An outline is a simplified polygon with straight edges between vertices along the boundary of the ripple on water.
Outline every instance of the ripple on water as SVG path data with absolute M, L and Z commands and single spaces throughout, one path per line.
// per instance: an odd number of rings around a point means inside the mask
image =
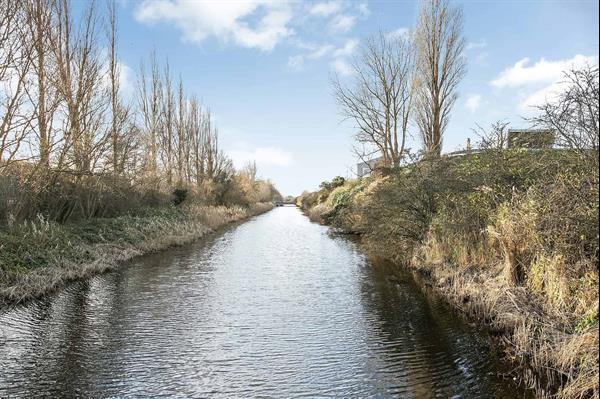
M 485 351 L 485 339 L 459 320 L 441 303 L 424 295 L 408 274 L 392 278 L 383 265 L 372 265 L 348 240 L 328 234 L 326 228 L 311 223 L 295 209 L 284 206 L 195 245 L 143 257 L 118 271 L 73 284 L 52 297 L 0 312 L 0 397 L 8 396 L 229 397 L 376 397 L 395 396 L 411 398 L 444 397 L 523 397 L 522 391 L 497 377 L 499 364 Z

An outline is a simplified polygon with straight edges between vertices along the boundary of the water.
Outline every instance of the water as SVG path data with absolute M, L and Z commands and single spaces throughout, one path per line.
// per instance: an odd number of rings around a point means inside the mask
M 73 284 L 47 298 L 0 312 L 0 397 L 54 396 L 69 397 L 393 397 L 419 398 L 440 397 L 514 398 L 525 396 L 510 380 L 499 378 L 500 364 L 490 353 L 487 338 L 459 319 L 439 301 L 424 294 L 408 273 L 392 277 L 386 265 L 371 264 L 351 241 L 330 235 L 325 227 L 310 223 L 297 209 L 284 206 L 194 245 L 140 258 L 118 271 Z

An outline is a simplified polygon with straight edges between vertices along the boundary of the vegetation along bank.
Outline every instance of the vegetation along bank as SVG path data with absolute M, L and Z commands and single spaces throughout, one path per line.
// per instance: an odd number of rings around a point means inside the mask
M 460 157 L 442 157 L 434 161 L 425 160 L 396 169 L 382 169 L 367 177 L 345 181 L 342 177 L 323 183 L 319 191 L 301 195 L 296 201 L 311 219 L 362 236 L 362 242 L 369 252 L 413 269 L 426 277 L 457 308 L 492 327 L 505 341 L 506 354 L 522 368 L 524 380 L 536 388 L 539 395 L 552 393 L 565 398 L 598 396 L 598 177 L 593 168 L 573 151 L 557 150 L 532 151 L 516 149 L 512 150 L 492 150 Z
M 195 93 L 190 93 L 181 77 L 176 80 L 167 60 L 162 62 L 154 52 L 139 65 L 133 89 L 134 95 L 123 95 L 123 67 L 119 57 L 117 2 L 111 1 L 100 4 L 92 1 L 75 8 L 69 1 L 8 1 L 0 9 L 0 83 L 10 82 L 0 94 L 0 303 L 21 301 L 49 292 L 67 281 L 116 267 L 120 262 L 136 255 L 191 241 L 223 225 L 267 210 L 282 197 L 269 181 L 258 178 L 255 162 L 237 170 L 219 145 L 219 132 L 211 112 Z
M 296 201 L 312 219 L 361 236 L 365 247 L 372 253 L 418 271 L 457 308 L 489 325 L 505 343 L 506 355 L 518 365 L 524 382 L 534 387 L 538 397 L 575 398 L 598 398 L 598 217 L 599 77 L 597 63 L 582 65 L 563 71 L 560 88 L 531 109 L 522 121 L 527 129 L 508 129 L 508 123 L 500 120 L 487 129 L 477 125 L 478 144 L 468 140 L 463 151 L 443 154 L 443 142 L 462 79 L 467 75 L 462 7 L 450 1 L 422 1 L 413 30 L 397 38 L 382 33 L 368 39 L 357 53 L 350 78 L 333 80 L 333 88 L 342 116 L 354 124 L 354 150 L 361 162 L 357 166 L 357 179 L 349 180 L 339 177 L 321 184 L 319 191 L 303 193 Z

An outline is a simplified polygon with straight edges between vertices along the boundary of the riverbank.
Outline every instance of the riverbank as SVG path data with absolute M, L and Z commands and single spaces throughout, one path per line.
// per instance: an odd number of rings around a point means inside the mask
M 562 151 L 541 151 L 535 152 L 518 151 L 491 151 L 487 153 L 422 162 L 396 170 L 380 170 L 372 177 L 344 182 L 336 187 L 324 184 L 319 192 L 303 194 L 297 201 L 311 219 L 361 236 L 364 247 L 373 254 L 412 269 L 453 305 L 475 320 L 490 327 L 503 343 L 505 354 L 516 365 L 524 383 L 534 388 L 539 397 L 578 398 L 598 398 L 598 182 L 597 165 L 589 165 L 574 153 Z
M 0 305 L 21 302 L 44 295 L 55 290 L 68 282 L 111 270 L 133 257 L 192 242 L 215 230 L 233 222 L 240 221 L 272 209 L 272 203 L 257 203 L 248 207 L 183 205 L 179 207 L 157 208 L 138 213 L 110 218 L 98 218 L 62 224 L 41 219 L 23 223 L 6 230 L 0 230 Z

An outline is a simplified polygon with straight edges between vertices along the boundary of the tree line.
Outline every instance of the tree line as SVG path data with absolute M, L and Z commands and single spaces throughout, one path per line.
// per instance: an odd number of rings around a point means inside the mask
M 218 129 L 209 108 L 203 105 L 196 95 L 188 93 L 181 77 L 174 78 L 168 61 L 159 62 L 155 52 L 140 64 L 135 85 L 134 101 L 128 101 L 123 94 L 123 65 L 119 59 L 118 36 L 118 14 L 115 0 L 100 3 L 92 0 L 76 11 L 68 0 L 0 0 L 0 165 L 5 213 L 22 214 L 20 218 L 39 211 L 43 203 L 56 196 L 57 185 L 70 186 L 71 196 L 61 193 L 68 205 L 53 204 L 58 207 L 68 207 L 66 214 L 78 213 L 87 217 L 106 213 L 107 192 L 130 190 L 155 197 L 167 196 L 176 188 L 194 193 L 207 203 L 246 203 L 257 200 L 267 200 L 277 193 L 272 184 L 257 180 L 255 165 L 249 165 L 242 171 L 236 172 L 231 161 L 220 148 Z M 82 198 L 81 193 L 90 190 L 89 198 Z
M 430 157 L 439 157 L 441 153 L 443 136 L 448 124 L 451 111 L 457 97 L 457 87 L 466 72 L 466 60 L 463 54 L 465 43 L 463 32 L 463 16 L 461 7 L 451 5 L 447 0 L 425 0 L 421 4 L 415 29 L 401 34 L 386 34 L 382 33 L 368 40 L 360 55 L 353 63 L 354 81 L 344 86 L 336 76 L 333 82 L 336 97 L 344 116 L 354 122 L 357 127 L 356 140 L 358 145 L 355 151 L 362 160 L 368 160 L 375 154 L 380 154 L 383 166 L 398 166 L 407 153 L 407 142 L 411 123 L 417 125 L 425 154 Z
M 417 130 L 422 146 L 422 156 L 432 159 L 440 157 L 444 137 L 453 107 L 458 97 L 458 86 L 466 73 L 465 43 L 462 8 L 446 0 L 422 0 L 414 29 L 400 34 L 379 34 L 368 39 L 361 52 L 353 63 L 353 79 L 349 82 L 341 82 L 337 75 L 333 80 L 334 93 L 344 118 L 351 120 L 356 128 L 355 155 L 368 164 L 378 156 L 378 166 L 397 167 L 410 155 L 406 144 L 412 129 Z M 533 126 L 553 130 L 558 146 L 574 149 L 589 157 L 597 158 L 598 142 L 598 65 L 588 65 L 564 72 L 564 86 L 568 88 L 557 97 L 537 107 L 538 114 L 527 121 Z M 498 121 L 488 130 L 479 128 L 475 133 L 484 136 L 481 142 L 489 147 L 491 138 L 495 138 L 494 146 L 506 144 L 497 142 L 498 137 L 506 140 L 508 124 Z

